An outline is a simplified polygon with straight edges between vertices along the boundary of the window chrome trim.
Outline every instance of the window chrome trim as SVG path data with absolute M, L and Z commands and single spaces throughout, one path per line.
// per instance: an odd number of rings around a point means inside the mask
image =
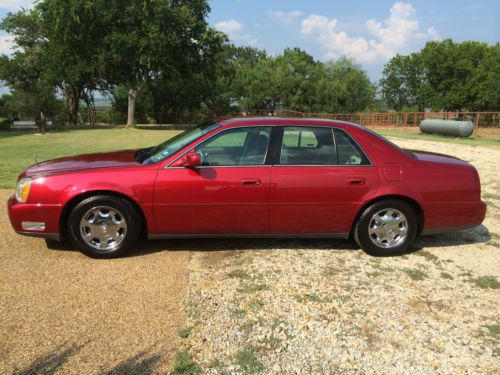
M 374 165 L 370 164 L 358 165 L 360 164 L 302 164 L 304 165 L 298 164 L 292 164 L 286 165 L 280 164 L 276 164 L 272 166 L 275 167 L 374 167 Z
M 276 127 L 276 124 L 259 124 L 257 125 L 240 125 L 228 128 L 222 129 L 215 133 L 209 137 L 199 142 L 193 146 L 165 166 L 161 169 L 173 168 L 171 169 L 186 168 L 184 167 L 169 167 L 179 159 L 201 144 L 211 139 L 221 133 L 225 131 L 242 128 L 267 127 Z M 244 164 L 246 165 L 222 166 L 199 166 L 195 168 L 213 168 L 218 167 L 216 168 L 225 167 L 251 167 L 272 166 L 268 164 L 261 164 L 252 165 Z M 269 138 L 268 146 L 264 160 L 265 163 L 269 149 L 272 131 Z
M 224 166 L 197 166 L 190 169 L 195 169 L 222 168 L 248 168 L 267 167 L 271 167 L 274 165 L 266 164 L 264 165 L 244 165 Z M 167 169 L 185 169 L 188 167 L 170 167 Z

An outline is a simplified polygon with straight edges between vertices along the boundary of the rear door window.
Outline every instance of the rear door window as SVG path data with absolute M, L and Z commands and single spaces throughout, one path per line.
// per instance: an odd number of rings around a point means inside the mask
M 353 140 L 351 136 L 344 131 L 339 129 L 334 129 L 335 138 L 339 165 L 370 165 L 370 161 L 365 154 L 361 149 L 357 143 Z
M 280 155 L 280 165 L 335 165 L 337 161 L 336 151 L 333 136 L 332 129 L 328 127 L 284 127 Z

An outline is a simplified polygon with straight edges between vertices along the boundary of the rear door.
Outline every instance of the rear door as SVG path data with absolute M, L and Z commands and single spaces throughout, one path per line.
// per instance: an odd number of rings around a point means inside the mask
M 346 234 L 359 204 L 368 193 L 379 187 L 379 175 L 377 169 L 349 134 L 343 130 L 328 127 L 294 126 L 283 126 L 278 141 L 271 179 L 270 200 L 270 224 L 272 233 L 297 234 Z

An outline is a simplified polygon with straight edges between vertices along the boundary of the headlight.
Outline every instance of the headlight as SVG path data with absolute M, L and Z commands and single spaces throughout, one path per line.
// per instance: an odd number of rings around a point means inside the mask
M 16 197 L 17 201 L 21 203 L 25 203 L 27 200 L 30 192 L 32 181 L 32 179 L 28 177 L 24 178 L 22 178 L 18 183 L 16 189 Z

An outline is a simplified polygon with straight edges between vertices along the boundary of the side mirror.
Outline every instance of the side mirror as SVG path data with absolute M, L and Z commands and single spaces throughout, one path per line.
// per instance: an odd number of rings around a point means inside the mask
M 179 159 L 174 163 L 170 166 L 175 167 L 182 167 L 193 168 L 199 166 L 201 166 L 202 163 L 200 154 L 197 153 L 193 151 L 190 152 Z

